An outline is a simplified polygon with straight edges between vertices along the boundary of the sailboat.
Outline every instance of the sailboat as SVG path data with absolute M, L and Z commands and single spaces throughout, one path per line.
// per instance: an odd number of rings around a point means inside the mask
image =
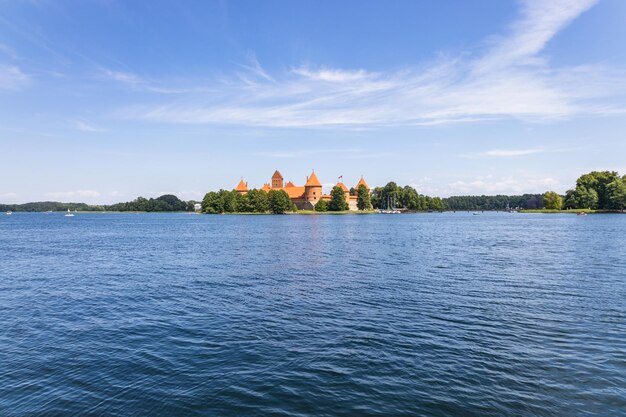
M 390 196 L 387 196 L 387 206 L 386 210 L 381 210 L 380 212 L 384 214 L 399 214 L 402 213 L 398 210 L 394 208 L 394 206 L 393 201 L 392 201 Z
M 70 210 L 68 207 L 67 214 L 66 212 L 65 217 L 74 217 L 74 214 L 70 212 Z

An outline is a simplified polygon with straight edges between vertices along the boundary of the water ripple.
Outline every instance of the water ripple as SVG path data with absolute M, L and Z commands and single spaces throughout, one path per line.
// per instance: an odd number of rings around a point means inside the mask
M 203 415 L 323 416 L 351 415 L 496 416 L 626 416 L 626 216 L 512 215 L 497 213 L 474 216 L 460 213 L 389 216 L 191 216 L 175 214 L 80 214 L 68 221 L 64 216 L 17 213 L 0 221 L 0 416 L 58 415 Z

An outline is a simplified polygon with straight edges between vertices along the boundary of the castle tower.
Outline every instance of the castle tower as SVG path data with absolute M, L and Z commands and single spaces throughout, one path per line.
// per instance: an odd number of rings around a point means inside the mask
M 347 187 L 343 182 L 340 182 L 335 185 L 340 187 L 344 191 L 345 199 L 346 197 L 346 202 L 349 202 L 350 198 L 350 191 Z
M 235 189 L 236 192 L 240 194 L 245 194 L 248 192 L 248 188 L 247 183 L 244 182 L 242 178 Z
M 360 185 L 364 185 L 369 194 L 370 190 L 370 189 L 368 185 L 365 181 L 362 175 L 361 178 L 357 184 L 355 188 L 358 192 L 358 189 Z
M 316 175 L 313 170 L 311 176 L 307 177 L 307 181 L 304 186 L 305 188 L 304 196 L 308 207 L 308 209 L 312 209 L 315 205 L 322 197 L 322 186 Z
M 271 188 L 274 189 L 279 189 L 283 188 L 283 177 L 280 172 L 276 170 L 271 179 Z

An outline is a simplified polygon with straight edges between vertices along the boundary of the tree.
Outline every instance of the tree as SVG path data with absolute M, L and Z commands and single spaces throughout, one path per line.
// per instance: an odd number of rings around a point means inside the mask
M 594 209 L 598 207 L 598 196 L 597 192 L 593 189 L 589 189 L 584 186 L 578 186 L 572 190 L 568 190 L 566 194 L 565 205 L 567 208 Z
M 556 210 L 560 210 L 563 205 L 563 200 L 561 196 L 555 192 L 551 191 L 547 191 L 547 192 L 543 194 L 543 204 L 546 209 Z
M 331 192 L 331 200 L 328 206 L 328 211 L 339 211 L 348 210 L 348 204 L 346 201 L 345 194 L 343 190 L 340 186 L 335 186 Z
M 224 213 L 223 203 L 222 200 L 217 192 L 208 192 L 204 197 L 201 204 L 203 213 L 212 214 Z
M 290 199 L 288 194 L 283 190 L 270 190 L 268 194 L 269 202 L 269 209 L 271 213 L 278 214 L 283 214 L 288 211 L 293 210 L 293 204 Z
M 420 197 L 416 190 L 412 187 L 407 185 L 401 191 L 399 201 L 402 207 L 406 208 L 410 210 L 418 210 L 422 209 L 421 206 Z
M 229 213 L 233 213 L 238 212 L 237 201 L 237 197 L 238 193 L 235 191 L 220 190 L 218 193 L 222 201 L 223 208 L 224 212 Z
M 438 197 L 435 197 L 431 198 L 428 204 L 428 209 L 431 210 L 442 211 L 445 209 L 445 205 L 442 199 Z
M 314 207 L 315 211 L 320 212 L 324 212 L 328 211 L 328 205 L 329 205 L 327 200 L 320 199 L 315 205 Z
M 588 191 L 593 189 L 597 195 L 597 208 L 602 209 L 609 209 L 611 205 L 607 188 L 609 184 L 619 179 L 618 173 L 613 171 L 593 171 L 579 177 L 576 183 L 576 188 L 583 187 Z
M 608 199 L 610 204 L 610 208 L 619 210 L 623 211 L 626 206 L 626 175 L 622 178 L 612 182 L 607 185 L 607 189 Z
M 267 192 L 263 190 L 259 190 L 253 189 L 248 192 L 245 197 L 246 197 L 245 208 L 250 212 L 263 213 L 269 211 L 269 204 Z
M 357 193 L 357 208 L 360 210 L 370 210 L 372 207 L 369 193 L 365 185 L 361 184 L 358 188 Z

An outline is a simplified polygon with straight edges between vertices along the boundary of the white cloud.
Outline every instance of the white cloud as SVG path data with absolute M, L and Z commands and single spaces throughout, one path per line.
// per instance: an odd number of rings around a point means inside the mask
M 312 80 L 335 82 L 344 82 L 349 81 L 362 80 L 370 76 L 365 70 L 347 71 L 332 69 L 321 69 L 315 70 L 305 67 L 299 67 L 292 70 L 293 73 Z
M 30 81 L 30 76 L 21 71 L 20 67 L 14 66 L 0 65 L 0 89 L 13 90 L 17 90 L 27 85 Z
M 52 192 L 45 194 L 49 197 L 56 198 L 97 198 L 101 196 L 100 192 L 93 190 L 77 190 L 75 191 Z
M 162 94 L 178 94 L 215 92 L 214 90 L 199 86 L 186 87 L 178 85 L 176 86 L 167 86 L 162 83 L 156 83 L 133 73 L 114 70 L 106 68 L 99 68 L 98 78 L 116 82 L 127 86 L 134 91 Z M 253 72 L 254 68 L 249 66 L 243 66 Z
M 126 72 L 112 70 L 104 68 L 102 70 L 103 75 L 107 77 L 112 80 L 128 84 L 133 84 L 131 85 L 139 84 L 143 82 L 141 78 L 134 74 Z
M 313 127 L 344 126 L 355 128 L 378 126 L 423 126 L 514 118 L 530 121 L 541 121 L 561 119 L 581 114 L 613 114 L 625 110 L 626 71 L 599 65 L 584 65 L 573 67 L 552 67 L 540 53 L 549 41 L 563 28 L 594 4 L 595 0 L 556 0 L 548 2 L 535 0 L 523 2 L 519 18 L 510 26 L 507 35 L 491 38 L 484 53 L 440 58 L 434 62 L 417 67 L 374 73 L 362 69 L 354 70 L 304 66 L 273 76 L 263 69 L 254 56 L 247 68 L 251 76 L 242 74 L 222 79 L 211 88 L 211 94 L 176 88 L 171 89 L 186 96 L 158 105 L 135 105 L 119 110 L 119 116 L 157 122 L 192 124 L 227 124 L 268 127 Z M 136 76 L 119 74 L 114 77 L 131 84 L 138 85 Z M 144 82 L 141 87 L 148 90 L 156 88 Z
M 75 128 L 81 131 L 86 132 L 97 133 L 104 132 L 107 130 L 93 124 L 93 123 L 82 120 L 75 120 L 74 123 Z
M 242 67 L 248 70 L 254 74 L 266 80 L 271 82 L 275 81 L 262 67 L 254 54 L 249 54 L 250 65 L 242 65 Z
M 482 153 L 481 155 L 492 157 L 511 157 L 522 156 L 540 153 L 544 152 L 544 149 L 535 148 L 533 149 L 523 149 L 501 150 L 492 150 Z
M 18 59 L 18 57 L 14 50 L 8 46 L 6 44 L 0 43 L 0 53 L 5 55 L 13 59 Z
M 511 25 L 509 36 L 492 39 L 492 47 L 487 55 L 475 64 L 477 70 L 491 71 L 495 69 L 512 65 L 527 64 L 534 64 L 539 63 L 536 56 L 557 33 L 569 24 L 573 20 L 597 3 L 599 0 L 526 0 L 521 3 L 521 17 Z
M 559 189 L 561 182 L 551 177 L 539 178 L 527 178 L 523 179 L 510 177 L 504 177 L 496 178 L 488 176 L 486 177 L 477 177 L 469 181 L 459 180 L 446 185 L 447 193 L 443 194 L 458 195 L 476 195 L 513 194 L 536 193 L 542 192 L 549 190 Z
M 174 195 L 182 200 L 189 200 L 193 199 L 194 200 L 201 199 L 205 194 L 205 192 L 197 191 L 173 191 L 160 191 L 144 193 L 143 196 L 147 198 L 154 198 L 159 197 L 163 195 Z

